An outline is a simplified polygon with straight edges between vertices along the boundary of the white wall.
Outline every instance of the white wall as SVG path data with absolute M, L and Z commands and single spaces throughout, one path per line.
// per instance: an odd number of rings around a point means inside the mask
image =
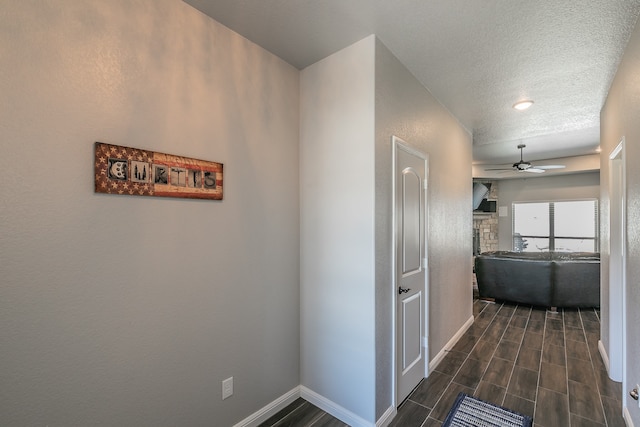
M 301 223 L 301 384 L 309 389 L 368 422 L 374 422 L 375 379 L 373 375 L 375 362 L 374 339 L 374 199 L 374 58 L 375 38 L 371 36 L 301 71 L 300 203 Z
M 299 351 L 298 70 L 177 0 L 25 0 L 3 2 L 0 17 L 0 169 L 5 180 L 0 188 L 0 424 L 4 426 L 141 426 L 230 426 L 299 385 Z M 94 140 L 221 162 L 225 164 L 225 200 L 221 202 L 93 194 L 93 146 Z M 232 375 L 235 379 L 234 396 L 222 402 L 220 381 Z
M 506 206 L 508 216 L 498 216 L 498 228 L 499 250 L 512 250 L 512 203 L 517 202 L 573 200 L 588 199 L 600 199 L 600 176 L 599 172 L 584 173 L 531 178 L 509 179 L 499 181 L 498 192 L 498 206 Z
M 626 300 L 627 332 L 626 337 L 627 347 L 626 351 L 627 369 L 625 377 L 627 389 L 623 389 L 623 397 L 634 425 L 640 425 L 640 410 L 636 402 L 630 398 L 628 393 L 633 386 L 640 382 L 640 361 L 637 356 L 640 352 L 640 294 L 640 288 L 637 284 L 637 279 L 640 275 L 640 171 L 637 165 L 640 160 L 640 94 L 640 27 L 636 25 L 601 112 L 601 241 L 602 263 L 601 279 L 603 294 L 608 296 L 609 288 L 609 241 L 610 237 L 609 222 L 609 155 L 624 136 L 625 140 L 627 203 L 626 207 L 627 223 L 627 266 L 626 270 L 627 284 Z M 609 318 L 617 313 L 610 313 L 607 300 L 603 299 L 601 337 L 605 347 L 609 349 Z
M 433 359 L 472 315 L 472 268 L 470 255 L 472 251 L 471 172 L 470 168 L 472 152 L 471 136 L 426 88 L 422 86 L 379 40 L 376 46 L 376 133 L 375 137 L 376 163 L 376 366 L 376 417 L 391 405 L 390 350 L 392 304 L 396 290 L 391 286 L 392 230 L 392 136 L 397 135 L 412 147 L 428 155 L 428 203 L 427 256 L 428 260 L 429 360 Z

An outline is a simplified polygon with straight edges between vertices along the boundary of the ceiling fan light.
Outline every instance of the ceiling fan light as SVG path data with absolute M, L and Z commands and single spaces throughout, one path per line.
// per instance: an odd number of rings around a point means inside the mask
M 532 106 L 534 102 L 531 100 L 523 100 L 518 102 L 513 105 L 513 108 L 520 111 L 525 110 Z

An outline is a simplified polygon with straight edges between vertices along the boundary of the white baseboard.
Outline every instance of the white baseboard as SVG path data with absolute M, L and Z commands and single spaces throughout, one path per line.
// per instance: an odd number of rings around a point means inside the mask
M 375 427 L 375 424 L 366 420 L 346 409 L 338 405 L 332 401 L 303 386 L 300 386 L 300 396 L 306 400 L 352 427 Z
M 600 339 L 598 342 L 598 349 L 602 360 L 605 366 L 607 372 L 609 375 L 610 365 L 608 355 L 604 346 L 604 345 Z
M 277 413 L 279 411 L 287 406 L 301 396 L 300 390 L 300 386 L 298 386 L 293 389 L 256 412 L 233 426 L 234 427 L 255 427 Z
M 385 413 L 377 420 L 376 425 L 376 427 L 386 427 L 390 424 L 393 419 L 397 414 L 397 409 L 392 406 L 390 406 Z
M 432 372 L 444 358 L 449 350 L 457 343 L 462 336 L 469 328 L 473 324 L 474 320 L 473 314 L 441 350 L 429 363 L 429 372 Z
M 328 413 L 353 427 L 384 427 L 388 426 L 397 413 L 396 408 L 390 407 L 386 411 L 375 424 L 364 419 L 309 389 L 303 386 L 298 386 L 236 424 L 232 427 L 256 427 L 300 397 L 313 404 Z
M 625 422 L 627 427 L 634 427 L 634 424 L 631 418 L 631 416 L 629 412 L 627 407 L 625 406 L 623 409 L 623 418 Z

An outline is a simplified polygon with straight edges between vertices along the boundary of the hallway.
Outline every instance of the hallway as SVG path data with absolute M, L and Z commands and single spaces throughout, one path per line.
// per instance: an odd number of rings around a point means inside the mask
M 621 412 L 621 385 L 609 379 L 597 348 L 600 328 L 599 312 L 593 309 L 577 310 L 564 310 L 554 313 L 542 309 L 508 304 L 495 304 L 474 300 L 474 323 L 427 379 L 423 380 L 400 407 L 391 427 L 425 427 L 440 426 L 459 392 L 464 392 L 533 417 L 535 427 L 625 427 Z M 303 399 L 299 399 L 260 426 L 323 426 L 340 427 L 346 425 Z
M 413 392 L 400 408 L 392 426 L 440 426 L 459 392 L 464 392 L 534 417 L 536 427 L 583 426 L 625 426 L 621 413 L 621 384 L 609 380 L 598 350 L 600 325 L 599 312 L 593 309 L 577 310 L 564 310 L 554 313 L 542 309 L 508 304 L 494 304 L 474 300 L 475 322 L 432 373 Z

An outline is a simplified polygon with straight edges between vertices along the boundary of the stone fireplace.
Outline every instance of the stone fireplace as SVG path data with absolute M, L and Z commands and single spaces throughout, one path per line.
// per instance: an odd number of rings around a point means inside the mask
M 498 251 L 498 212 L 482 212 L 474 211 L 473 216 L 473 227 L 474 233 L 473 237 L 474 241 L 473 246 L 474 254 L 490 251 Z M 498 198 L 498 186 L 497 181 L 483 182 L 490 190 L 486 197 L 486 200 L 497 204 Z

